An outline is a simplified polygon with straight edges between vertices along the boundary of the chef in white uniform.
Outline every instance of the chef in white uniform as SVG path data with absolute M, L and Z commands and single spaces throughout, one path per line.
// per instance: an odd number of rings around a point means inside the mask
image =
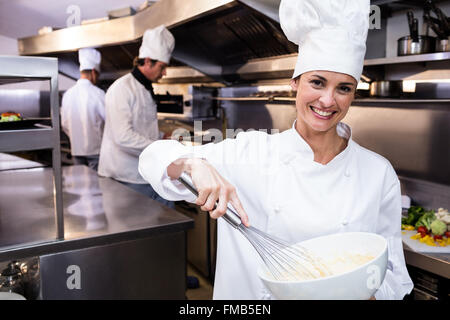
M 106 109 L 106 117 L 105 130 L 101 147 L 99 169 L 99 175 L 113 178 L 129 187 L 169 206 L 174 207 L 172 203 L 160 197 L 152 188 L 147 181 L 142 178 L 138 171 L 138 157 L 145 148 L 160 138 L 157 116 L 157 105 L 154 98 L 152 83 L 158 81 L 165 73 L 165 68 L 169 63 L 175 44 L 174 36 L 162 25 L 145 31 L 136 64 L 132 72 L 116 80 L 107 91 L 105 99 Z
M 104 103 L 105 95 L 104 91 L 95 86 L 100 74 L 101 53 L 94 48 L 84 48 L 79 50 L 80 78 L 75 85 L 66 91 L 62 98 L 61 117 L 61 124 L 64 131 L 69 137 L 71 145 L 71 153 L 75 164 L 81 164 L 86 165 L 97 171 L 100 149 L 103 132 L 105 117 L 105 108 Z
M 413 285 L 406 269 L 401 238 L 401 198 L 399 181 L 393 168 L 387 159 L 362 147 L 352 140 L 352 129 L 342 122 L 352 102 L 363 67 L 369 15 L 369 0 L 342 1 L 338 0 L 282 0 L 280 6 L 280 23 L 288 38 L 299 45 L 299 55 L 291 84 L 297 92 L 296 101 L 297 117 L 291 129 L 272 135 L 258 131 L 239 133 L 236 138 L 194 147 L 187 147 L 174 140 L 159 141 L 146 148 L 140 157 L 139 169 L 142 175 L 162 197 L 172 200 L 184 200 L 197 203 L 214 218 L 224 215 L 227 202 L 235 208 L 245 225 L 251 225 L 273 235 L 293 243 L 316 237 L 335 233 L 357 231 L 377 233 L 385 237 L 388 243 L 388 265 L 385 278 L 375 295 L 375 299 L 401 299 L 412 290 Z M 223 219 L 218 219 L 217 260 L 213 299 L 270 299 L 271 295 L 256 274 L 260 258 L 249 242 Z M 188 172 L 200 193 L 197 199 L 177 180 L 182 171 Z

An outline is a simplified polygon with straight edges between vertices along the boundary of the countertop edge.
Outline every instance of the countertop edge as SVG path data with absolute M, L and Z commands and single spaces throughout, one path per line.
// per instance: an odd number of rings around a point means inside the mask
M 409 249 L 404 249 L 405 261 L 407 265 L 413 266 L 418 268 L 432 273 L 443 277 L 450 280 L 450 263 L 446 261 L 430 255 L 421 252 L 417 252 Z
M 162 226 L 132 230 L 110 234 L 105 234 L 93 235 L 89 237 L 83 238 L 56 240 L 45 242 L 40 242 L 12 248 L 0 251 L 0 261 L 15 260 L 69 251 L 77 250 L 106 245 L 114 243 L 137 240 L 169 233 L 182 232 L 194 227 L 194 220 L 179 222 L 169 224 Z

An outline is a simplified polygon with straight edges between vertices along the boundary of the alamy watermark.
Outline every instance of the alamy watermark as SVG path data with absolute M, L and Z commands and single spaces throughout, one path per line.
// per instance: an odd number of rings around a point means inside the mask
M 369 275 L 366 282 L 367 288 L 371 290 L 380 288 L 381 282 L 381 271 L 379 266 L 377 265 L 369 265 L 366 270 L 366 271 Z
M 77 265 L 69 265 L 66 270 L 66 273 L 69 274 L 69 275 L 66 281 L 66 285 L 69 290 L 73 290 L 76 289 L 80 290 L 81 288 L 81 268 Z
M 66 9 L 66 13 L 69 15 L 67 19 L 66 20 L 66 26 L 69 27 L 77 26 L 81 24 L 81 8 L 77 5 L 69 5 Z
M 379 6 L 375 5 L 371 5 L 370 7 L 369 22 L 369 30 L 372 30 L 377 29 L 377 30 L 381 29 L 381 9 Z

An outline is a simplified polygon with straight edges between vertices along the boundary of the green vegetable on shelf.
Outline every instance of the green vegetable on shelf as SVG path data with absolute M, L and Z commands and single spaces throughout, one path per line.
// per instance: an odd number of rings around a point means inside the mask
M 431 232 L 435 235 L 442 235 L 447 231 L 447 227 L 446 223 L 438 219 L 436 219 L 431 223 L 430 228 L 431 226 Z

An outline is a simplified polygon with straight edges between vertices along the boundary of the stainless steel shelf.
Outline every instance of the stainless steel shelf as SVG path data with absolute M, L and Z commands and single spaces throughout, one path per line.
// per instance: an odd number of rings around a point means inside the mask
M 34 129 L 12 130 L 0 131 L 0 152 L 12 152 L 33 150 L 52 149 L 54 146 L 54 135 L 53 129 Z
M 8 56 L 0 55 L 0 63 L 1 67 L 0 72 L 0 78 L 5 80 L 10 79 L 21 80 L 26 81 L 44 79 L 50 79 L 58 76 L 58 62 L 56 58 L 40 57 L 14 56 Z
M 64 223 L 62 199 L 62 180 L 60 138 L 59 104 L 58 89 L 58 59 L 54 58 L 40 57 L 14 56 L 4 56 L 0 55 L 0 85 L 5 83 L 40 80 L 46 80 L 50 82 L 50 107 L 51 127 L 15 130 L 4 130 L 0 131 L 0 152 L 10 152 L 49 149 L 52 149 L 52 157 L 55 217 L 56 233 L 56 240 L 64 239 Z
M 450 107 L 450 99 L 401 99 L 371 98 L 364 99 L 355 99 L 351 105 L 364 106 L 375 106 L 392 107 L 396 107 L 396 106 L 400 107 L 411 106 L 411 105 L 416 106 L 424 105 L 425 106 L 441 106 Z
M 393 57 L 385 58 L 370 59 L 366 59 L 363 66 L 374 66 L 394 64 L 413 63 L 430 62 L 435 61 L 439 61 L 450 60 L 450 52 L 440 52 L 436 53 L 424 54 L 417 55 L 413 55 Z
M 224 68 L 223 73 L 230 75 L 237 74 L 243 79 L 251 80 L 272 79 L 290 79 L 294 70 L 297 59 L 297 54 L 290 54 L 288 55 L 257 59 L 250 60 L 243 65 L 238 66 L 234 65 L 230 66 Z M 364 66 L 367 68 L 379 66 L 398 64 L 417 63 L 421 63 L 450 60 L 450 52 L 435 53 L 416 55 L 412 55 L 386 58 L 368 59 L 364 60 Z M 202 81 L 206 80 L 202 73 L 188 67 L 173 68 L 167 78 L 162 79 L 167 83 L 172 83 L 181 82 L 180 79 L 195 81 Z
M 391 107 L 395 106 L 420 105 L 446 106 L 450 107 L 450 99 L 405 99 L 383 98 L 364 98 L 360 99 L 355 99 L 351 105 L 364 106 L 381 106 Z M 245 102 L 252 102 L 261 101 L 274 102 L 295 103 L 296 99 L 295 97 L 280 97 L 274 96 L 276 97 L 213 97 L 214 100 L 222 101 Z

